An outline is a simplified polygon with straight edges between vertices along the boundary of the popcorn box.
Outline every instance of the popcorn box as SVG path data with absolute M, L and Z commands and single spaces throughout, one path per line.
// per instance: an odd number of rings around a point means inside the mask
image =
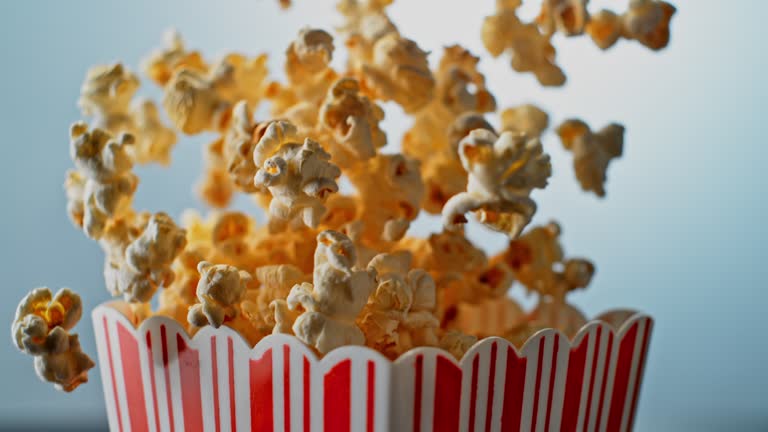
M 626 431 L 632 429 L 653 322 L 649 316 L 622 311 L 613 316 L 629 317 L 616 330 L 604 321 L 590 321 L 572 341 L 551 328 L 534 334 L 519 351 L 506 340 L 493 337 L 477 342 L 458 363 L 448 352 L 434 348 L 417 348 L 392 361 L 370 348 L 353 346 L 338 348 L 320 359 L 298 339 L 285 335 L 270 335 L 251 349 L 233 329 L 205 327 L 191 338 L 177 322 L 163 317 L 148 318 L 136 329 L 117 302 L 96 307 L 93 316 L 110 430 L 123 432 L 154 431 L 364 431 L 368 432 L 489 431 Z

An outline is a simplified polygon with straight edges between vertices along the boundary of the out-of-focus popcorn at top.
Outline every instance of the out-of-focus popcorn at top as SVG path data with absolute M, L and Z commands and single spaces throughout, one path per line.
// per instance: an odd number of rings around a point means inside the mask
M 226 53 L 213 61 L 186 46 L 177 31 L 167 32 L 163 46 L 143 60 L 140 72 L 163 91 L 162 104 L 138 97 L 140 79 L 120 62 L 88 69 L 77 102 L 90 126 L 78 121 L 70 129 L 70 153 L 75 168 L 67 172 L 64 184 L 70 220 L 103 249 L 106 290 L 127 302 L 133 324 L 158 314 L 177 320 L 192 335 L 205 325 L 233 327 L 251 346 L 272 332 L 293 334 L 321 355 L 343 345 L 365 345 L 393 358 L 417 346 L 441 347 L 459 359 L 480 337 L 501 336 L 519 346 L 543 328 L 556 328 L 571 338 L 587 319 L 569 300 L 569 294 L 590 284 L 596 269 L 589 259 L 566 257 L 560 243 L 560 225 L 553 223 L 526 229 L 537 208 L 531 192 L 546 186 L 552 169 L 541 142 L 549 140 L 550 115 L 533 103 L 518 104 L 497 112 L 502 95 L 494 95 L 482 71 L 492 66 L 457 44 L 446 46 L 431 67 L 428 52 L 400 32 L 387 13 L 392 0 L 340 0 L 336 6 L 344 21 L 334 34 L 320 28 L 304 26 L 286 46 L 282 78 L 269 75 L 266 54 Z M 514 71 L 531 74 L 544 86 L 561 86 L 567 77 L 556 61 L 556 37 L 587 35 L 603 50 L 626 38 L 657 51 L 668 44 L 674 6 L 659 0 L 631 0 L 626 11 L 590 11 L 586 0 L 542 0 L 538 15 L 529 23 L 518 15 L 520 0 L 497 0 L 495 10 L 476 28 L 492 58 L 507 53 Z M 79 296 L 66 289 L 53 296 L 48 289 L 35 290 L 22 300 L 11 328 L 14 345 L 33 357 L 39 377 L 68 392 L 84 382 L 93 363 L 80 349 L 77 336 L 68 333 L 82 314 Z M 169 164 L 178 134 L 209 136 L 198 194 L 213 210 L 206 216 L 188 210 L 178 225 L 168 214 L 132 208 L 138 181 L 132 167 L 149 163 Z M 615 122 L 595 132 L 582 120 L 565 120 L 554 130 L 572 156 L 576 177 L 583 189 L 604 196 L 607 165 L 623 153 L 624 128 Z M 489 255 L 466 236 L 463 227 L 470 212 L 484 225 L 509 237 L 506 250 Z M 384 106 L 397 104 L 411 119 L 397 153 L 384 121 Z M 442 215 L 442 226 L 422 239 L 409 230 L 422 211 Z M 237 194 L 247 194 L 267 215 L 263 224 L 250 214 L 229 209 Z M 536 305 L 528 311 L 507 294 L 517 284 L 536 295 Z M 346 54 L 344 65 L 336 69 L 331 61 L 341 51 Z M 149 302 L 158 294 L 158 308 Z

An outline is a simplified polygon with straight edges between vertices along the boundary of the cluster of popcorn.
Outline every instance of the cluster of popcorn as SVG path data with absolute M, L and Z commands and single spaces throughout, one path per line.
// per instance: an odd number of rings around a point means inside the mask
M 91 126 L 79 121 L 70 129 L 70 152 L 75 168 L 66 175 L 67 210 L 73 223 L 105 250 L 105 288 L 131 305 L 135 324 L 153 315 L 172 317 L 193 334 L 205 326 L 231 326 L 252 345 L 271 333 L 293 334 L 321 355 L 343 345 L 366 345 L 393 359 L 416 346 L 440 347 L 459 358 L 481 337 L 501 335 L 519 346 L 541 328 L 555 328 L 572 337 L 587 319 L 567 298 L 569 292 L 589 285 L 595 267 L 587 259 L 566 257 L 559 240 L 561 229 L 557 223 L 529 228 L 537 208 L 532 193 L 545 187 L 553 170 L 541 140 L 550 123 L 548 114 L 532 104 L 514 106 L 497 113 L 497 102 L 479 68 L 480 59 L 459 45 L 446 46 L 436 67 L 429 67 L 428 53 L 402 34 L 386 14 L 391 0 L 341 0 L 337 6 L 345 21 L 338 30 L 349 55 L 341 71 L 331 66 L 336 39 L 323 29 L 303 28 L 285 50 L 284 81 L 270 79 L 264 54 L 253 57 L 232 53 L 212 62 L 186 47 L 177 32 L 167 33 L 165 45 L 143 61 L 142 72 L 164 92 L 162 108 L 172 127 L 164 125 L 159 108 L 148 100 L 132 104 L 140 80 L 121 64 L 94 67 L 86 74 L 79 103 Z M 517 0 L 499 0 L 497 13 L 484 21 L 483 41 L 494 56 L 511 51 L 514 70 L 534 73 L 543 85 L 560 85 L 566 78 L 554 61 L 551 34 L 590 34 L 603 49 L 622 36 L 656 49 L 666 46 L 673 7 L 660 1 L 633 1 L 622 16 L 605 11 L 590 17 L 584 0 L 545 0 L 536 23 L 524 24 L 516 16 Z M 93 363 L 80 350 L 76 335 L 67 334 L 81 314 L 80 297 L 65 289 L 52 298 L 48 289 L 37 289 L 22 300 L 12 327 L 17 347 L 34 357 L 38 375 L 69 392 L 85 381 Z M 185 135 L 210 134 L 203 178 L 198 189 L 201 199 L 213 208 L 207 216 L 187 210 L 178 225 L 168 214 L 134 210 L 133 197 L 140 179 L 131 171 L 136 164 L 169 162 L 177 131 Z M 555 128 L 566 150 L 572 152 L 575 174 L 583 189 L 604 197 L 607 165 L 622 154 L 624 127 L 614 123 L 594 132 L 582 120 L 570 119 Z M 414 121 L 402 138 L 402 152 L 387 152 L 388 139 L 382 127 L 384 103 L 398 104 Z M 508 248 L 490 256 L 466 237 L 464 227 L 471 213 L 481 225 L 509 237 Z M 410 226 L 422 211 L 442 215 L 442 227 L 424 239 L 409 235 Z M 236 194 L 247 194 L 264 210 L 268 221 L 260 226 L 252 215 L 227 209 Z M 507 294 L 516 283 L 537 295 L 537 306 L 527 311 Z M 263 102 L 269 105 L 269 118 L 258 120 L 253 115 Z M 343 180 L 351 184 L 351 192 L 340 192 Z

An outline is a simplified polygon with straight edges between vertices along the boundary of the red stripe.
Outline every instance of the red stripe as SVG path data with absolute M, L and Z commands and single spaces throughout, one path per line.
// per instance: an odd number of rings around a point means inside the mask
M 477 383 L 478 379 L 479 359 L 479 354 L 476 354 L 473 360 L 470 393 L 470 402 L 469 425 L 469 430 L 475 430 L 476 405 L 477 399 Z
M 560 334 L 555 335 L 551 364 L 550 380 L 549 385 L 548 398 L 545 421 L 545 431 L 550 431 L 550 423 L 551 413 L 554 396 L 554 387 L 557 373 L 557 369 Z
M 421 414 L 423 370 L 423 355 L 417 355 L 415 362 L 415 388 L 413 420 L 413 432 L 420 432 L 421 422 Z
M 374 432 L 375 408 L 375 387 L 376 383 L 375 376 L 375 363 L 372 361 L 368 361 L 367 368 L 367 405 L 366 428 L 367 432 Z
M 122 423 L 122 419 L 119 400 L 118 393 L 116 386 L 116 382 L 112 352 L 109 332 L 108 328 L 108 324 L 106 316 L 103 319 L 103 323 L 105 332 L 109 366 L 113 391 L 113 395 L 115 404 L 118 423 L 119 429 L 122 432 L 123 428 Z
M 303 415 L 304 431 L 306 432 L 310 432 L 310 412 L 311 390 L 310 384 L 311 378 L 310 362 L 308 358 L 304 356 L 303 367 L 303 391 L 304 389 L 303 407 L 304 417 Z
M 581 341 L 577 347 L 571 349 L 568 368 L 563 409 L 561 423 L 561 431 L 565 432 L 576 431 L 580 406 L 587 352 L 591 335 L 588 333 Z
M 324 377 L 324 431 L 349 432 L 351 429 L 351 360 L 344 360 L 332 368 Z
M 543 366 L 543 360 L 544 348 L 546 337 L 542 337 L 539 342 L 538 353 L 537 367 L 535 387 L 534 398 L 534 402 L 532 416 L 532 423 L 531 430 L 534 431 L 536 430 L 537 421 L 539 405 L 539 401 L 541 384 L 541 378 Z
M 609 332 L 608 337 L 607 354 L 606 358 L 600 395 L 597 416 L 598 421 L 595 427 L 599 429 L 603 412 L 603 407 L 604 403 L 605 393 L 609 376 L 609 372 L 612 355 L 612 350 L 613 340 L 614 336 L 612 332 Z
M 155 371 L 151 339 L 151 333 L 147 330 L 146 336 L 146 340 L 148 351 L 148 361 L 150 370 L 150 374 L 151 388 L 153 400 L 153 406 L 155 415 L 155 419 L 156 431 L 160 431 L 160 422 L 159 418 L 158 403 L 155 378 Z
M 651 323 L 649 319 L 647 319 L 641 344 L 642 348 L 635 380 L 635 386 L 633 394 L 632 403 L 630 410 L 630 416 L 627 429 L 632 430 L 634 422 L 634 417 L 637 406 L 637 401 L 645 364 L 645 358 L 649 344 L 649 334 Z
M 148 430 L 148 422 L 143 387 L 143 383 L 138 343 L 133 333 L 129 331 L 121 324 L 117 323 L 117 330 L 123 366 L 123 376 L 125 385 L 130 424 L 132 431 L 144 431 Z
M 251 432 L 273 432 L 273 389 L 272 368 L 272 349 L 268 349 L 259 360 L 251 359 L 249 363 L 250 375 L 249 379 L 250 383 Z
M 228 361 L 229 383 L 230 414 L 231 431 L 236 432 L 236 415 L 235 392 L 234 365 L 234 356 L 233 341 L 230 336 L 228 339 Z
M 166 336 L 166 329 L 165 325 L 161 325 L 160 329 L 161 331 L 161 344 L 163 364 L 165 382 L 167 406 L 168 406 L 170 430 L 173 432 L 175 427 L 174 414 L 172 402 L 172 391 L 170 383 L 170 372 L 168 366 L 169 362 L 167 341 Z
M 214 414 L 215 428 L 216 432 L 220 432 L 221 428 L 220 419 L 220 413 L 219 411 L 220 407 L 218 381 L 219 383 L 217 357 L 216 338 L 215 336 L 211 338 L 211 351 L 212 373 L 212 379 L 214 407 Z
M 602 327 L 598 325 L 597 329 L 595 342 L 593 352 L 593 361 L 591 371 L 590 381 L 587 394 L 587 398 L 586 413 L 584 419 L 585 424 L 585 428 L 587 428 L 590 422 L 590 418 L 592 402 L 593 398 L 595 375 L 596 375 L 596 370 L 600 349 L 601 341 L 601 337 Z
M 180 372 L 180 376 L 182 395 L 182 402 L 185 431 L 190 432 L 198 432 L 203 430 L 202 421 L 202 405 L 200 375 L 200 367 L 199 352 L 188 347 L 183 337 L 178 332 L 176 338 Z
M 284 392 L 283 390 L 284 420 L 284 429 L 286 432 L 290 432 L 291 428 L 291 414 L 290 407 L 291 403 L 290 384 L 290 349 L 288 345 L 283 345 L 283 384 Z
M 638 327 L 636 322 L 627 332 L 621 340 L 619 344 L 619 354 L 617 360 L 617 364 L 614 381 L 614 386 L 609 415 L 607 431 L 620 431 L 624 408 L 626 400 L 628 384 Z
M 494 396 L 495 376 L 497 349 L 497 343 L 493 342 L 491 347 L 490 368 L 489 382 L 486 403 L 486 414 L 485 431 L 488 432 L 491 430 L 491 421 Z
M 459 430 L 462 376 L 462 370 L 448 358 L 438 355 L 436 361 L 436 383 L 434 413 L 434 426 L 433 430 L 450 432 Z
M 527 358 L 519 358 L 513 347 L 508 347 L 508 352 L 506 370 L 504 396 L 504 404 L 501 423 L 501 430 L 506 431 L 510 431 L 519 430 L 522 416 L 522 411 L 525 380 L 527 365 Z

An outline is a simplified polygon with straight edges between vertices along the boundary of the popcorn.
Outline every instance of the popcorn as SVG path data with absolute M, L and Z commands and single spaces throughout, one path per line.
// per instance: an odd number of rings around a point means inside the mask
M 461 360 L 464 355 L 478 340 L 475 336 L 467 335 L 457 331 L 448 331 L 440 338 L 439 347 L 454 356 L 457 360 Z
M 251 278 L 251 274 L 228 265 L 216 265 L 203 261 L 198 264 L 198 270 L 201 277 L 196 290 L 197 299 L 201 302 L 189 308 L 188 321 L 193 325 L 199 327 L 210 325 L 217 329 L 227 321 L 233 320 L 239 313 L 238 307 L 244 295 Z
M 35 369 L 41 380 L 53 383 L 58 390 L 70 392 L 88 380 L 87 373 L 94 365 L 93 361 L 81 351 L 77 334 L 68 333 L 80 319 L 82 312 L 82 304 L 79 296 L 66 288 L 59 290 L 54 297 L 48 288 L 36 288 L 26 295 L 17 307 L 12 327 L 13 340 L 19 350 L 34 357 Z
M 217 253 L 217 262 L 223 262 L 238 266 L 246 264 L 250 256 L 250 250 L 249 239 L 251 232 L 252 221 L 246 214 L 239 212 L 226 212 L 217 217 L 212 230 L 212 244 Z
M 594 134 L 585 123 L 579 120 L 572 119 L 566 121 L 558 127 L 557 132 L 565 148 L 574 154 L 574 167 L 577 178 L 583 190 L 592 191 L 599 197 L 605 197 L 606 170 L 612 159 L 620 157 L 623 151 L 623 143 L 624 127 L 613 122 Z
M 349 166 L 358 161 L 367 160 L 375 156 L 377 150 L 387 144 L 386 134 L 378 127 L 384 117 L 384 113 L 382 109 L 360 93 L 360 87 L 358 82 L 351 78 L 342 78 L 332 85 L 319 111 L 319 125 L 333 136 L 332 142 L 336 144 L 328 147 L 333 160 L 342 167 Z
M 586 26 L 586 32 L 600 49 L 605 50 L 611 47 L 621 38 L 623 31 L 623 24 L 621 16 L 609 10 L 602 10 L 592 16 Z
M 139 79 L 120 63 L 109 65 L 99 65 L 88 70 L 85 80 L 82 85 L 78 104 L 84 115 L 93 117 L 91 122 L 94 127 L 102 129 L 114 134 L 133 132 L 133 120 L 130 111 L 131 101 L 139 86 Z
M 221 131 L 226 127 L 230 115 L 231 103 L 224 99 L 219 93 L 215 79 L 197 70 L 184 67 L 175 71 L 166 85 L 164 91 L 163 105 L 169 117 L 176 128 L 189 135 L 194 135 L 206 131 Z
M 293 286 L 287 298 L 287 306 L 293 310 L 300 306 L 305 310 L 296 320 L 292 328 L 295 335 L 308 345 L 314 347 L 319 353 L 324 354 L 342 345 L 364 345 L 366 336 L 354 322 L 376 286 L 376 270 L 358 270 L 352 267 L 356 259 L 354 246 L 349 238 L 335 231 L 323 231 L 317 237 L 317 245 L 313 275 L 313 283 L 304 283 Z
M 669 26 L 672 17 L 676 11 L 675 7 L 670 4 L 663 1 L 655 0 L 631 0 L 628 11 L 622 16 L 624 32 L 624 37 L 636 40 L 648 48 L 655 50 L 659 50 L 664 48 L 668 45 L 670 36 Z
M 211 79 L 215 84 L 219 96 L 233 105 L 240 101 L 245 101 L 251 109 L 256 106 L 265 95 L 267 86 L 266 79 L 268 74 L 267 63 L 268 57 L 264 54 L 251 58 L 240 54 L 232 53 L 227 55 L 213 65 L 210 71 Z
M 481 129 L 473 131 L 460 143 L 459 154 L 463 165 L 469 176 L 467 191 L 453 196 L 445 205 L 442 212 L 444 226 L 448 229 L 454 230 L 466 221 L 464 214 L 471 211 L 475 213 L 481 223 L 494 230 L 506 233 L 511 238 L 515 238 L 529 222 L 536 209 L 535 202 L 528 197 L 533 189 L 545 187 L 551 172 L 549 156 L 543 152 L 541 144 L 537 139 L 506 132 L 497 137 L 493 132 Z
M 558 31 L 568 36 L 574 36 L 583 33 L 584 29 L 590 18 L 586 8 L 588 0 L 543 0 L 540 13 L 536 20 L 539 25 L 545 34 L 551 34 Z
M 169 82 L 176 71 L 184 68 L 200 72 L 205 72 L 209 68 L 198 51 L 187 51 L 181 36 L 175 29 L 170 29 L 163 35 L 163 39 L 165 47 L 153 52 L 147 59 L 142 62 L 142 70 L 156 83 L 161 86 L 165 86 Z
M 541 137 L 542 133 L 546 130 L 549 124 L 549 119 L 547 113 L 535 106 L 530 104 L 525 104 L 519 106 L 508 108 L 500 113 L 501 121 L 501 130 L 524 134 L 530 137 Z
M 254 161 L 259 168 L 254 178 L 255 184 L 268 190 L 272 197 L 269 207 L 270 228 L 273 232 L 283 230 L 290 221 L 299 220 L 305 225 L 312 228 L 317 227 L 326 210 L 323 204 L 328 195 L 338 191 L 336 180 L 341 174 L 340 168 L 329 162 L 331 156 L 316 142 L 307 138 L 303 145 L 289 141 L 291 134 L 284 135 L 279 132 L 283 128 L 291 129 L 283 124 L 277 124 L 274 128 L 270 125 L 254 151 Z M 272 154 L 264 161 L 265 154 Z
M 175 132 L 171 129 L 167 127 L 161 122 L 158 109 L 154 102 L 147 100 L 141 100 L 132 112 L 137 133 L 137 139 L 133 147 L 134 151 L 134 162 L 141 164 L 155 161 L 165 166 L 170 165 L 170 153 L 177 140 Z
M 67 191 L 71 219 L 77 224 L 81 226 L 88 237 L 99 240 L 109 219 L 118 218 L 130 211 L 131 201 L 139 180 L 131 171 L 132 163 L 125 148 L 134 142 L 133 136 L 124 133 L 116 140 L 106 131 L 96 128 L 89 132 L 86 123 L 74 123 L 70 130 L 70 155 L 79 172 L 69 174 L 65 187 Z
M 258 327 L 266 333 L 272 332 L 279 333 L 292 333 L 290 329 L 298 314 L 289 310 L 285 301 L 293 286 L 310 280 L 301 269 L 293 265 L 287 264 L 269 265 L 256 268 L 255 275 L 259 285 L 255 299 L 243 301 L 242 309 L 251 323 Z
M 140 235 L 127 246 L 123 258 L 112 261 L 108 260 L 105 266 L 105 277 L 108 290 L 115 296 L 122 294 L 126 301 L 136 303 L 145 303 L 149 301 L 160 286 L 168 286 L 174 281 L 174 274 L 170 267 L 172 262 L 186 246 L 186 234 L 184 230 L 177 227 L 171 218 L 165 213 L 155 213 L 150 219 Z

